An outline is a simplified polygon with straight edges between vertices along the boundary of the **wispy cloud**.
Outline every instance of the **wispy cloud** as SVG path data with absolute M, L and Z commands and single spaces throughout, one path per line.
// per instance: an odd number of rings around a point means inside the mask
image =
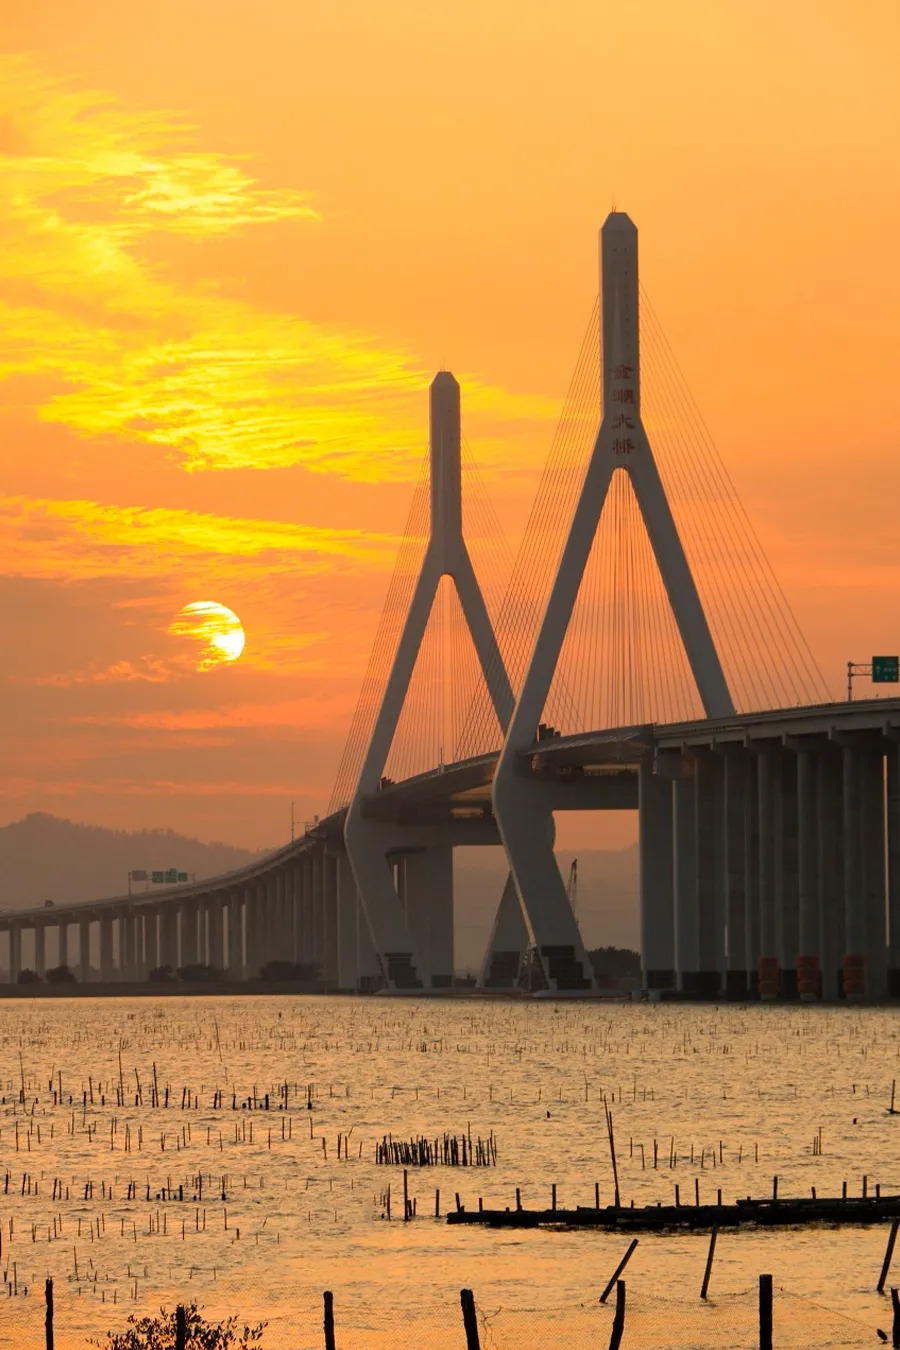
M 254 519 L 241 519 L 179 509 L 108 505 L 87 499 L 62 500 L 9 496 L 0 498 L 0 570 L 12 575 L 66 579 L 81 579 L 128 574 L 169 579 L 179 567 L 185 578 L 202 574 L 207 563 L 214 559 L 218 568 L 230 560 L 239 567 L 254 559 L 264 563 L 267 576 L 287 569 L 308 576 L 364 565 L 377 570 L 391 567 L 399 540 L 394 536 Z
M 317 218 L 308 194 L 263 188 L 235 158 L 198 148 L 196 132 L 167 113 L 133 111 L 102 92 L 79 89 L 52 79 L 21 58 L 0 55 L 0 376 L 38 377 L 37 411 L 44 420 L 63 424 L 86 438 L 107 437 L 151 444 L 189 470 L 281 467 L 294 464 L 368 481 L 407 477 L 415 471 L 423 442 L 422 391 L 427 378 L 411 353 L 366 334 L 289 317 L 228 295 L 220 283 L 183 281 L 154 259 L 153 242 L 169 236 L 204 241 L 276 223 L 308 224 Z M 476 383 L 472 397 L 495 421 L 553 415 L 545 401 L 517 397 Z
M 103 667 L 90 667 L 76 671 L 55 673 L 44 676 L 34 676 L 28 681 L 38 686 L 65 688 L 80 685 L 126 684 L 135 682 L 152 683 L 167 683 L 172 677 L 171 667 L 158 658 L 147 656 L 134 661 L 124 659 Z
M 312 728 L 342 724 L 353 709 L 354 699 L 350 694 L 343 696 L 324 696 L 243 703 L 213 708 L 195 708 L 183 710 L 169 710 L 163 709 L 121 714 L 103 713 L 84 715 L 72 719 L 73 724 L 110 725 L 167 732 L 280 728 Z

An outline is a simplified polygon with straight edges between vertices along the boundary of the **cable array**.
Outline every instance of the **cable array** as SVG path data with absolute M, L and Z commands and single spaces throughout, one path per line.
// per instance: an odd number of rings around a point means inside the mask
M 644 418 L 664 484 L 736 705 L 743 711 L 827 701 L 827 685 L 751 523 L 646 294 L 641 287 L 641 324 Z
M 338 771 L 328 808 L 329 814 L 348 805 L 354 793 L 377 716 L 383 691 L 393 660 L 428 539 L 430 504 L 429 460 L 426 454 L 413 495 L 401 544 Z
M 646 294 L 641 287 L 642 404 L 644 424 L 736 707 L 744 711 L 824 701 L 828 696 L 825 682 L 739 498 Z M 700 717 L 700 699 L 629 475 L 620 468 L 614 472 L 544 711 L 544 719 L 564 733 Z M 514 564 L 468 444 L 463 442 L 464 532 L 514 692 L 521 687 L 602 416 L 600 300 L 594 303 L 520 548 Z M 502 738 L 453 584 L 442 579 L 385 772 L 395 780 L 498 747 Z M 331 810 L 345 804 L 353 793 L 412 591 L 428 532 L 428 461 L 411 505 L 407 527 L 332 798 Z

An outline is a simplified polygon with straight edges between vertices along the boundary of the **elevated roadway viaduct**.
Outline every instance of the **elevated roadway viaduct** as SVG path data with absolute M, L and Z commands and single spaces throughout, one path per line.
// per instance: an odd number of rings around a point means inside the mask
M 686 997 L 880 997 L 900 995 L 900 699 L 878 699 L 560 736 L 547 727 L 517 762 L 517 772 L 539 784 L 548 810 L 638 810 L 643 983 L 650 997 L 666 991 Z M 95 971 L 104 982 L 145 980 L 154 967 L 208 964 L 244 981 L 274 959 L 314 964 L 328 984 L 345 989 L 441 989 L 452 971 L 453 875 L 420 866 L 430 852 L 451 857 L 454 845 L 500 843 L 491 797 L 497 754 L 476 757 L 397 783 L 386 781 L 365 800 L 364 815 L 379 830 L 419 955 L 419 965 L 392 972 L 377 955 L 344 848 L 344 812 L 323 819 L 294 843 L 228 875 L 145 894 L 0 913 L 11 980 L 27 965 L 44 975 L 51 930 L 57 955 L 83 980 Z M 497 930 L 482 975 L 486 987 L 506 987 L 523 952 L 505 947 Z M 573 993 L 561 982 L 549 992 Z

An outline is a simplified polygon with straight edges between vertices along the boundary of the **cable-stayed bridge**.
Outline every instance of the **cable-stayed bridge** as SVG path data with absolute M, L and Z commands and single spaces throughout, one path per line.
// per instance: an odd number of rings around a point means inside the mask
M 92 964 L 104 980 L 143 980 L 154 967 L 209 964 L 250 980 L 273 959 L 314 964 L 333 987 L 391 992 L 447 990 L 454 977 L 454 846 L 503 844 L 509 864 L 480 978 L 484 989 L 516 988 L 527 953 L 548 994 L 591 994 L 596 982 L 553 850 L 556 811 L 638 810 L 644 989 L 688 996 L 874 998 L 900 993 L 900 699 L 828 703 L 824 683 L 692 399 L 638 278 L 637 231 L 627 215 L 613 212 L 600 231 L 601 287 L 517 559 L 502 557 L 496 519 L 462 435 L 459 385 L 448 371 L 431 385 L 429 449 L 328 813 L 297 842 L 239 872 L 155 894 L 1 915 L 13 981 L 27 960 L 43 975 L 51 930 L 58 958 L 86 977 Z

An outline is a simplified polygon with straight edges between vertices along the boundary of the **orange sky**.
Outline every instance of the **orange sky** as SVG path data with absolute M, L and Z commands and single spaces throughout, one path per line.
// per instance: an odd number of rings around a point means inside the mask
M 405 0 L 158 0 L 148 7 L 100 0 L 3 0 L 0 28 L 0 606 L 4 634 L 2 819 L 40 808 L 111 826 L 166 825 L 257 847 L 285 837 L 291 798 L 302 821 L 327 801 L 424 450 L 427 382 L 440 365 L 455 370 L 463 386 L 465 433 L 515 548 L 596 291 L 596 231 L 614 201 L 640 226 L 643 282 L 822 669 L 838 695 L 845 661 L 900 649 L 895 509 L 900 486 L 900 172 L 900 12 L 893 0 L 737 4 L 730 1 L 452 0 L 437 6 Z M 236 664 L 192 672 L 169 625 L 184 604 L 209 598 L 230 606 L 245 623 L 247 647 Z

